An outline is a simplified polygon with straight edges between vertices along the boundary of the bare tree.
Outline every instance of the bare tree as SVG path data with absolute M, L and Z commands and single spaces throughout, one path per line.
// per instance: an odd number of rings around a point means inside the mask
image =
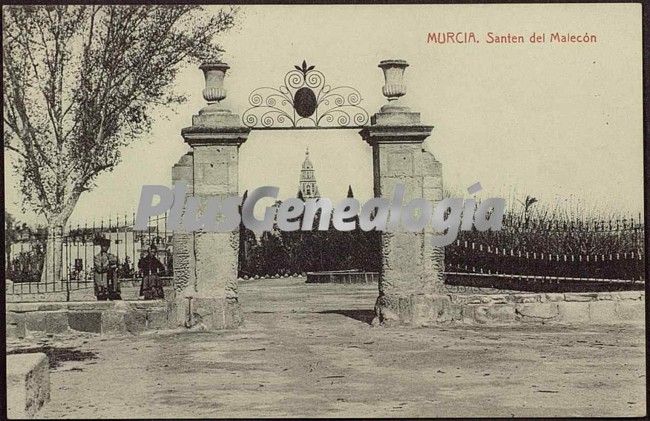
M 17 241 L 18 235 L 16 228 L 16 221 L 14 217 L 5 209 L 4 213 L 5 221 L 5 259 L 5 269 L 10 266 L 11 258 L 11 251 L 12 245 Z
M 53 238 L 67 222 L 81 194 L 93 188 L 97 174 L 112 170 L 120 161 L 120 149 L 150 129 L 152 111 L 158 106 L 169 106 L 183 101 L 184 97 L 173 93 L 170 87 L 180 67 L 188 61 L 217 60 L 223 49 L 214 43 L 214 36 L 233 27 L 237 10 L 232 8 L 209 14 L 200 7 L 191 5 L 163 6 L 122 6 L 79 5 L 75 6 L 25 6 L 3 7 L 3 88 L 4 148 L 17 155 L 14 169 L 19 178 L 24 204 L 45 217 L 48 225 L 48 234 Z M 50 268 L 48 278 L 59 277 L 60 245 L 48 248 L 47 261 Z

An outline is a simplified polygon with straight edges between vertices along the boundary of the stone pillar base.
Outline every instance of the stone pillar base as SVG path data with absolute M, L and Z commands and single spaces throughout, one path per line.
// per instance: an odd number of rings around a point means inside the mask
M 182 327 L 204 331 L 207 331 L 236 328 L 243 324 L 243 315 L 240 304 L 236 298 L 210 297 L 187 297 L 177 296 L 172 302 L 172 306 L 170 317 L 171 327 Z
M 462 307 L 457 305 L 453 305 L 448 295 L 434 294 L 415 294 L 407 295 L 386 294 L 378 296 L 375 306 L 375 318 L 372 325 L 394 326 L 407 325 L 416 327 L 438 322 L 445 322 L 457 320 L 462 320 Z

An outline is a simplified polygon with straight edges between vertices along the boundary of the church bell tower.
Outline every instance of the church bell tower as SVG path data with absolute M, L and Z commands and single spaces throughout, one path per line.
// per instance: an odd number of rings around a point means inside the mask
M 307 147 L 305 154 L 305 159 L 302 165 L 300 176 L 300 187 L 299 189 L 302 195 L 303 199 L 320 198 L 320 195 L 314 173 L 313 165 L 309 158 L 309 151 Z

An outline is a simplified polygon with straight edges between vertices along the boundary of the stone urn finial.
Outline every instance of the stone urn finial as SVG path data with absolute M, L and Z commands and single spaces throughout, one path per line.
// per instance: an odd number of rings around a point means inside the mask
M 404 70 L 410 65 L 404 60 L 392 59 L 390 60 L 382 60 L 378 65 L 383 71 L 385 79 L 385 84 L 382 89 L 383 95 L 387 97 L 388 101 L 394 101 L 406 94 L 406 85 L 404 82 Z
M 204 72 L 205 80 L 205 87 L 202 92 L 204 99 L 211 105 L 216 104 L 225 99 L 227 93 L 223 86 L 224 79 L 226 71 L 231 67 L 228 64 L 219 62 L 205 62 L 198 67 Z
M 205 86 L 202 92 L 203 97 L 208 103 L 208 105 L 199 110 L 198 114 L 192 117 L 192 127 L 239 127 L 241 123 L 239 116 L 231 112 L 224 103 L 227 93 L 223 86 L 226 72 L 230 67 L 228 64 L 216 61 L 203 62 L 199 67 L 204 72 L 205 82 Z M 189 134 L 191 130 L 185 132 Z

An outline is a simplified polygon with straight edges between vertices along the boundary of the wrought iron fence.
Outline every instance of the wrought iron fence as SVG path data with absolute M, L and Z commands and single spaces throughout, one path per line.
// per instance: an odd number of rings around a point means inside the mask
M 599 281 L 642 285 L 645 281 L 644 225 L 640 219 L 625 219 L 606 221 L 547 221 L 507 215 L 501 232 L 460 232 L 457 241 L 445 249 L 445 272 L 453 275 L 455 285 L 467 284 L 473 273 L 476 279 L 489 280 L 490 287 L 526 290 L 529 284 L 544 280 L 577 284 L 592 285 Z M 135 214 L 90 224 L 70 226 L 58 233 L 49 233 L 45 230 L 22 231 L 6 251 L 6 295 L 62 293 L 69 301 L 71 292 L 92 288 L 94 271 L 93 258 L 100 250 L 97 239 L 104 238 L 111 240 L 109 252 L 115 255 L 118 261 L 117 277 L 122 281 L 139 280 L 138 262 L 152 242 L 157 245 L 157 257 L 165 267 L 167 276 L 173 276 L 172 232 L 167 230 L 167 215 L 151 218 L 146 231 L 134 231 Z M 272 273 L 294 273 L 289 267 Z M 325 267 L 324 270 L 338 270 L 342 267 Z M 259 273 L 243 273 L 252 277 Z
M 631 216 L 605 220 L 601 218 L 561 218 L 551 217 L 545 218 L 538 216 L 532 217 L 528 217 L 524 214 L 511 213 L 504 215 L 504 226 L 515 229 L 542 230 L 546 232 L 563 231 L 570 231 L 615 232 L 643 230 L 644 225 L 640 214 L 636 217 Z
M 165 276 L 171 276 L 173 272 L 172 232 L 167 230 L 167 215 L 150 218 L 147 230 L 141 231 L 134 230 L 135 214 L 88 224 L 69 226 L 58 232 L 49 232 L 43 229 L 21 232 L 11 244 L 6 252 L 6 295 L 65 293 L 69 300 L 70 292 L 93 287 L 94 268 L 93 259 L 100 251 L 99 240 L 103 238 L 110 240 L 109 252 L 117 257 L 118 265 L 116 273 L 119 280 L 137 280 L 142 277 L 138 269 L 138 263 L 153 242 L 157 248 L 157 257 L 166 269 Z
M 640 218 L 625 218 L 616 220 L 564 221 L 531 219 L 509 215 L 504 219 L 503 230 L 495 232 L 461 232 L 457 240 L 445 249 L 445 270 L 449 284 L 520 290 L 562 290 L 643 289 L 645 280 L 644 225 Z
M 644 282 L 644 271 L 645 267 L 643 250 L 620 253 L 576 255 L 524 251 L 503 248 L 457 240 L 454 245 L 446 250 L 446 271 L 492 274 L 512 274 L 521 275 L 618 280 L 626 280 L 632 282 Z

